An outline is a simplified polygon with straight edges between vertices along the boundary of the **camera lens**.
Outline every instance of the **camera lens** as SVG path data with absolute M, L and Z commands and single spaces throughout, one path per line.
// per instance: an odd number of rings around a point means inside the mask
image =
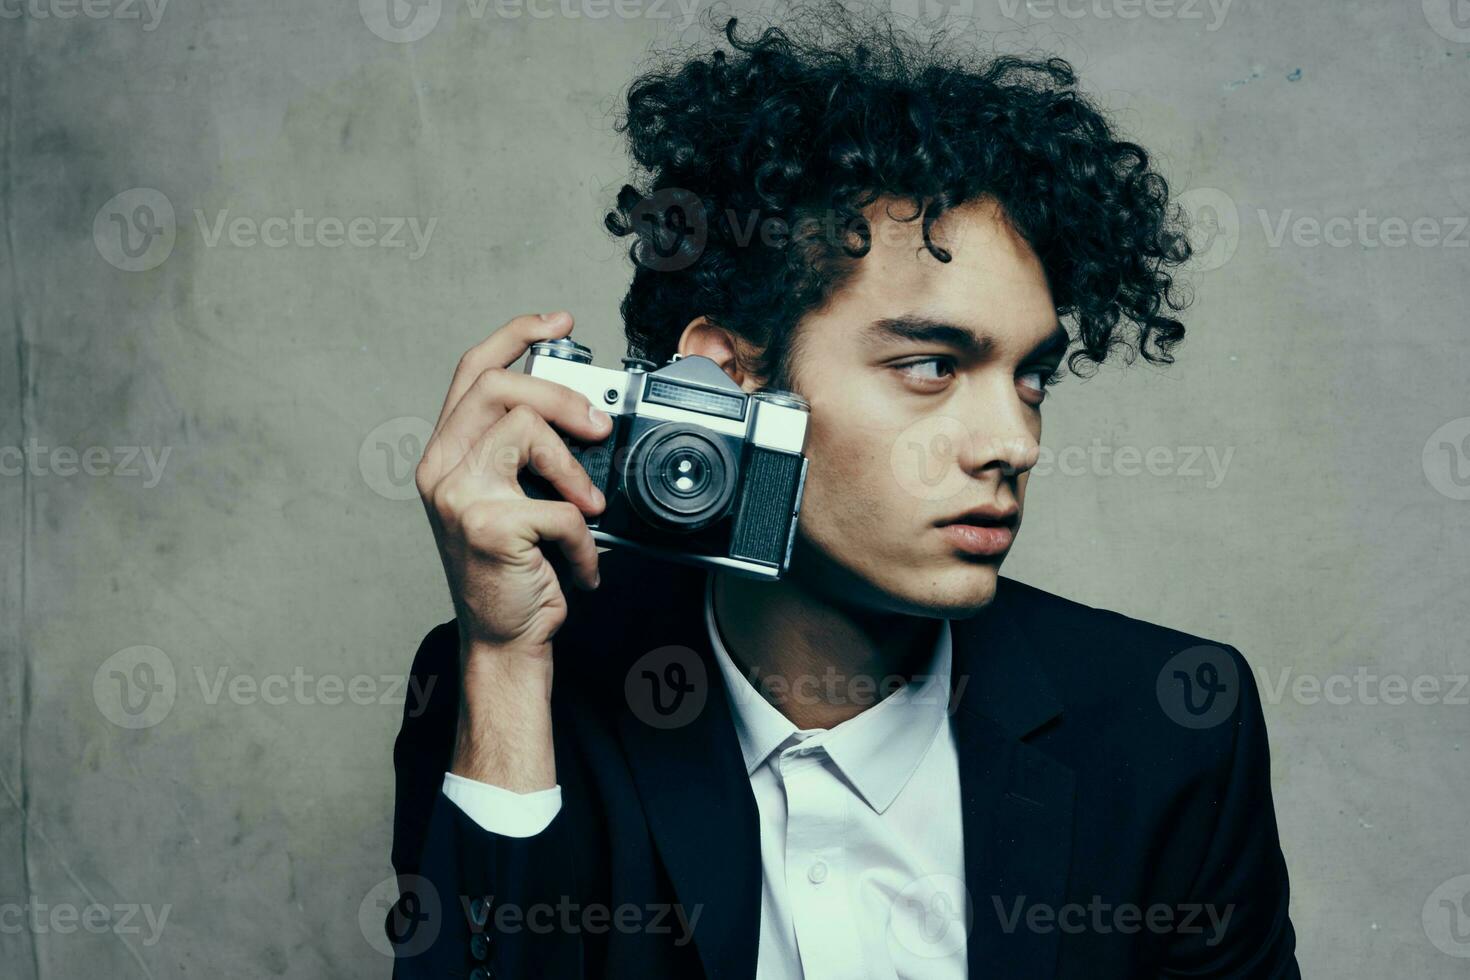
M 670 423 L 649 431 L 636 442 L 629 455 L 627 487 L 629 501 L 635 512 L 647 522 L 668 531 L 689 532 L 702 528 L 723 516 L 730 504 L 736 487 L 737 461 L 728 445 L 717 435 L 690 424 Z
M 686 449 L 681 449 L 666 456 L 660 477 L 664 487 L 680 497 L 696 496 L 709 483 L 709 470 L 702 455 Z

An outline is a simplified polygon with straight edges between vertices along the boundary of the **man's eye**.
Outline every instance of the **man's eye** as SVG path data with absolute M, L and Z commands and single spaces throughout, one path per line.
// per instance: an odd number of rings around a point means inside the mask
M 896 365 L 897 369 L 904 372 L 912 379 L 922 381 L 934 381 L 942 379 L 953 373 L 954 365 L 951 358 L 945 357 L 931 357 Z M 947 373 L 942 375 L 936 372 L 940 365 L 944 367 Z
M 1024 372 L 1018 376 L 1023 386 L 1044 397 L 1046 393 L 1046 389 L 1060 382 L 1065 374 L 1060 364 L 1055 370 L 1040 368 Z

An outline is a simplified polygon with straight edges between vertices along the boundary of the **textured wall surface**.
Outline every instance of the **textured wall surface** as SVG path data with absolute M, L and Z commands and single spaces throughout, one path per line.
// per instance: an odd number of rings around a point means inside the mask
M 356 3 L 10 0 L 0 1 L 0 209 L 0 974 L 11 978 L 384 977 L 377 904 L 390 871 L 391 757 L 408 661 L 425 630 L 451 615 L 434 548 L 411 484 L 413 457 L 460 352 L 517 312 L 570 308 L 602 363 L 616 364 L 627 260 L 600 222 L 627 170 L 609 112 L 651 45 L 697 37 L 688 0 L 631 0 L 619 8 L 578 0 L 519 7 L 464 0 Z M 1201 252 L 1187 339 L 1173 368 L 1113 367 L 1055 390 L 1043 442 L 1056 456 L 1032 481 L 1026 528 L 1005 572 L 1061 594 L 1236 644 L 1256 666 L 1273 742 L 1273 777 L 1304 968 L 1310 975 L 1452 977 L 1470 968 L 1470 910 L 1453 908 L 1470 888 L 1469 693 L 1470 363 L 1465 344 L 1470 252 L 1470 6 L 1462 0 L 1150 0 L 894 0 L 899 13 L 941 13 L 995 32 L 986 45 L 1067 56 L 1129 134 L 1151 148 L 1199 222 Z

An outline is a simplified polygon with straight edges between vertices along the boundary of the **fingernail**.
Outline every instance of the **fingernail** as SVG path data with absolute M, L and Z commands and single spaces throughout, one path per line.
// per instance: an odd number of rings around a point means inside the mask
M 596 506 L 600 509 L 604 508 L 606 504 L 605 496 L 601 490 L 594 486 L 592 489 L 592 495 Z
M 600 571 L 594 573 L 593 584 L 593 588 L 596 588 L 600 586 Z
M 549 323 L 554 323 L 558 322 L 566 315 L 566 311 L 558 311 L 554 312 L 537 314 L 541 319 Z
M 609 418 L 608 414 L 600 410 L 593 405 L 589 405 L 589 419 L 596 425 L 600 427 L 608 422 Z

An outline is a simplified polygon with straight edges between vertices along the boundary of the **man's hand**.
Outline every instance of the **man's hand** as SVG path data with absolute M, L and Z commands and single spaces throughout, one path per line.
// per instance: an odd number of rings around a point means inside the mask
M 569 313 L 517 316 L 463 355 L 456 370 L 437 423 L 416 471 L 416 482 L 432 525 L 451 592 L 459 625 L 462 679 L 459 730 L 451 772 L 522 793 L 555 786 L 550 711 L 552 638 L 565 620 L 568 607 L 554 568 L 538 544 L 553 541 L 567 559 L 578 583 L 589 589 L 598 585 L 598 554 L 585 517 L 601 513 L 606 501 L 552 426 L 576 438 L 595 442 L 608 436 L 612 421 L 584 396 L 562 384 L 507 370 L 534 342 L 567 336 L 574 322 Z M 527 498 L 516 476 L 528 462 L 555 487 L 562 500 Z

